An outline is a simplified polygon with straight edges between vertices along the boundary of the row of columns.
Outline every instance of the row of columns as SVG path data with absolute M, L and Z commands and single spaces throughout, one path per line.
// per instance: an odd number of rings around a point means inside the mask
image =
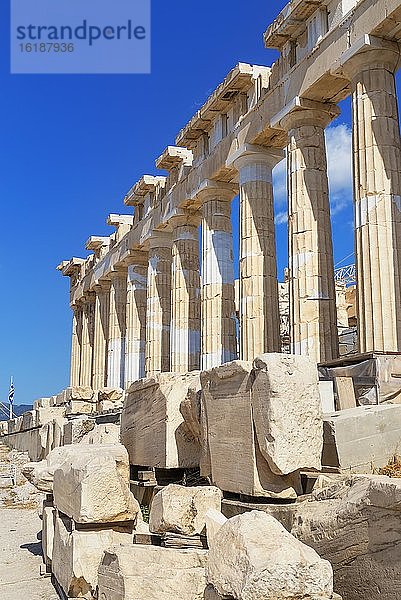
M 110 280 L 86 296 L 84 302 L 75 308 L 72 345 L 71 380 L 73 384 L 116 387 L 125 386 L 143 376 L 165 371 L 182 372 L 213 367 L 237 358 L 237 327 L 235 310 L 231 204 L 237 190 L 227 184 L 208 182 L 197 193 L 200 214 L 183 214 L 172 219 L 169 231 L 156 231 L 150 240 L 148 250 L 134 253 L 129 266 L 112 274 Z M 401 345 L 401 147 L 394 73 L 400 55 L 396 48 L 356 56 L 344 66 L 352 85 L 356 259 L 358 282 L 358 318 L 360 351 L 401 351 Z M 317 362 L 327 362 L 337 357 L 338 345 L 332 238 L 324 129 L 338 114 L 337 106 L 315 103 L 297 106 L 280 119 L 280 126 L 288 132 L 287 164 L 288 178 L 290 330 L 292 353 L 308 355 Z M 280 149 L 249 146 L 239 149 L 231 163 L 238 172 L 240 199 L 240 296 L 239 357 L 249 361 L 263 352 L 281 352 L 273 202 L 272 171 L 283 155 Z M 202 262 L 199 258 L 199 223 L 202 228 Z

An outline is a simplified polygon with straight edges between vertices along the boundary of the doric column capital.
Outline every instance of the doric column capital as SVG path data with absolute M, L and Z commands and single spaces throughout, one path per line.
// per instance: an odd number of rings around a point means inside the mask
M 177 230 L 183 227 L 199 227 L 201 220 L 201 214 L 199 211 L 195 211 L 191 211 L 178 213 L 174 215 L 169 219 L 169 223 L 172 229 L 172 236 L 173 240 L 175 239 Z
M 148 241 L 149 249 L 160 248 L 170 248 L 172 244 L 172 236 L 171 232 L 167 231 L 159 230 L 154 230 L 151 236 Z
M 329 103 L 322 103 L 308 100 L 297 97 L 284 108 L 274 119 L 274 125 L 279 126 L 288 132 L 302 126 L 319 126 L 325 128 L 334 119 L 340 114 L 340 110 L 335 104 Z
M 334 67 L 333 72 L 338 75 L 342 76 L 351 81 L 357 77 L 359 73 L 374 68 L 382 68 L 391 72 L 395 72 L 400 61 L 400 50 L 398 44 L 393 42 L 369 35 L 364 35 L 347 50 L 340 58 Z
M 244 144 L 229 156 L 226 162 L 226 166 L 228 167 L 232 165 L 238 172 L 245 168 L 250 167 L 255 164 L 259 164 L 263 163 L 272 170 L 284 157 L 284 151 L 279 148 L 270 148 L 258 145 Z
M 199 186 L 192 196 L 202 204 L 211 200 L 215 200 L 231 202 L 234 197 L 238 194 L 238 190 L 237 185 L 210 180 L 204 180 Z

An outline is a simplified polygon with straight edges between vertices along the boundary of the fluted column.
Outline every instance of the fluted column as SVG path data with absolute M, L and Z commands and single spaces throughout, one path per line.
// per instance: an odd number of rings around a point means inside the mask
M 357 303 L 359 346 L 360 352 L 380 351 L 385 352 L 401 351 L 401 150 L 397 100 L 394 73 L 400 57 L 398 46 L 383 41 L 383 47 L 371 50 L 353 58 L 347 66 L 352 85 L 355 228 L 355 247 L 357 271 Z
M 125 361 L 125 388 L 127 389 L 130 384 L 145 376 L 145 354 L 146 330 L 147 277 L 148 262 L 146 253 L 142 252 L 137 252 L 131 260 L 133 262 L 128 267 L 127 308 L 127 327 Z
M 239 173 L 240 193 L 240 359 L 251 360 L 265 352 L 281 352 L 279 305 L 276 254 L 272 176 L 272 169 L 284 156 L 282 150 L 272 148 L 271 150 L 250 146 L 243 149 L 233 163 Z
M 82 307 L 78 304 L 72 307 L 73 313 L 72 338 L 71 351 L 70 387 L 79 386 L 80 380 L 80 370 L 81 350 L 82 328 Z
M 124 383 L 124 367 L 125 351 L 126 329 L 126 311 L 127 289 L 127 269 L 121 269 L 110 274 L 111 282 L 109 312 L 109 328 L 108 351 L 107 386 L 112 388 L 123 387 Z
M 94 389 L 99 389 L 104 388 L 107 384 L 107 349 L 109 333 L 109 317 L 110 311 L 109 307 L 110 295 L 110 282 L 102 282 L 96 290 L 94 337 L 93 358 L 93 380 L 92 385 Z
M 94 318 L 95 296 L 93 292 L 88 292 L 83 300 L 82 335 L 81 358 L 80 385 L 85 386 L 92 386 L 92 366 L 93 356 L 94 334 Z
M 203 370 L 209 369 L 237 358 L 234 280 L 231 215 L 231 201 L 235 194 L 232 190 L 221 187 L 208 188 L 198 193 L 198 197 L 202 203 L 202 283 L 201 306 L 201 365 Z
M 284 119 L 283 124 L 289 135 L 288 158 L 289 238 L 289 279 L 291 351 L 296 354 L 309 355 L 315 362 L 326 362 L 338 356 L 338 332 L 337 327 L 333 256 L 326 154 L 324 129 L 338 113 L 338 109 L 331 105 L 320 108 L 294 110 Z
M 171 371 L 183 373 L 200 368 L 200 274 L 199 251 L 199 237 L 198 232 L 199 218 L 195 217 L 175 217 L 173 223 L 172 244 L 172 283 L 171 306 L 171 329 L 170 333 L 171 353 Z
M 171 278 L 171 233 L 155 231 L 149 241 L 149 259 L 147 281 L 146 341 L 146 353 L 145 370 L 147 376 L 170 370 L 170 326 Z

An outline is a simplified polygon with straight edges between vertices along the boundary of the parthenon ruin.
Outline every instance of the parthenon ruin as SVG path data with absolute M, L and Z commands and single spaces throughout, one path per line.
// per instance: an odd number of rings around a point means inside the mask
M 355 225 L 355 245 L 357 268 L 357 316 L 360 353 L 401 351 L 401 327 L 399 262 L 401 149 L 394 75 L 399 61 L 397 2 L 374 2 L 346 0 L 319 1 L 291 1 L 265 33 L 265 47 L 279 49 L 280 57 L 270 68 L 239 63 L 177 136 L 175 146 L 167 146 L 155 166 L 169 175 L 144 175 L 125 196 L 124 205 L 134 208 L 134 215 L 110 215 L 107 222 L 117 230 L 110 237 L 90 237 L 85 247 L 94 253 L 85 259 L 74 258 L 59 265 L 62 274 L 71 277 L 71 304 L 74 315 L 71 370 L 71 385 L 123 387 L 142 377 L 165 371 L 182 373 L 196 369 L 207 369 L 238 358 L 248 361 L 265 352 L 281 352 L 273 203 L 272 168 L 287 154 L 288 183 L 290 326 L 291 353 L 307 355 L 320 364 L 338 357 L 337 327 L 330 213 L 324 128 L 340 113 L 336 103 L 352 94 Z M 235 315 L 231 200 L 240 194 L 239 327 Z
M 73 313 L 70 385 L 60 393 L 34 401 L 33 410 L 0 424 L 0 443 L 28 453 L 31 461 L 21 469 L 27 480 L 46 495 L 42 516 L 43 560 L 63 598 L 98 600 L 355 600 L 399 600 L 401 585 L 401 278 L 401 141 L 395 78 L 401 56 L 401 0 L 291 0 L 264 33 L 265 47 L 278 50 L 279 58 L 269 67 L 239 62 L 156 160 L 154 174 L 144 174 L 123 198 L 128 214 L 109 214 L 106 223 L 116 230 L 109 236 L 91 235 L 86 243 L 87 257 L 64 260 L 57 269 L 70 280 L 70 303 Z M 335 280 L 325 130 L 340 113 L 338 103 L 351 95 L 355 228 L 357 349 L 340 351 L 339 326 L 348 326 L 345 284 L 340 290 Z M 273 168 L 285 159 L 287 171 L 288 213 L 288 266 L 285 283 L 278 283 L 275 231 Z M 232 200 L 239 196 L 239 266 L 233 263 Z M 289 330 L 283 335 L 283 313 L 289 318 Z

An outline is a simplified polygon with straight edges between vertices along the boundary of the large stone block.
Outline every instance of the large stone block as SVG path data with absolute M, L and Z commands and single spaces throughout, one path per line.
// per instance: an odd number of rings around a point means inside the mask
M 153 546 L 139 545 L 112 547 L 106 551 L 99 569 L 98 583 L 99 587 L 99 599 L 104 600 L 171 600 L 175 599 L 186 600 L 203 600 L 206 586 L 205 570 L 206 552 L 199 550 L 178 550 Z
M 124 397 L 125 393 L 122 388 L 103 388 L 98 391 L 98 408 L 99 412 L 122 408 L 124 403 Z
M 184 375 L 165 373 L 161 373 L 154 378 L 144 379 L 134 383 L 130 387 L 124 405 L 121 422 L 121 439 L 128 451 L 131 464 L 151 467 L 168 468 L 187 468 L 199 466 L 200 449 L 199 440 L 195 439 L 190 429 L 186 424 L 180 410 L 180 405 L 186 399 L 188 395 L 200 390 L 199 372 L 193 372 Z
M 363 473 L 371 473 L 387 464 L 401 449 L 401 405 L 381 405 L 379 406 L 363 406 L 356 408 L 344 410 L 324 417 L 324 444 L 322 460 L 324 466 L 337 468 L 340 472 Z
M 252 362 L 234 361 L 202 373 L 201 377 L 203 393 L 202 400 L 203 449 L 201 470 L 203 475 L 211 478 L 212 483 L 227 492 L 239 493 L 244 495 L 294 499 L 301 491 L 299 473 L 282 476 L 273 473 L 261 452 L 255 430 L 252 407 Z
M 77 523 L 107 523 L 129 521 L 136 521 L 140 509 L 138 504 L 129 489 L 129 472 L 128 455 L 124 447 L 120 445 L 91 445 L 81 444 L 71 446 L 68 459 L 61 463 L 54 472 L 53 492 L 54 496 L 54 503 L 58 510 L 72 518 Z
M 75 530 L 70 519 L 56 513 L 52 562 L 52 572 L 68 598 L 86 598 L 90 600 L 95 596 L 98 582 L 98 570 L 104 552 L 111 546 L 118 544 L 132 544 L 133 535 L 130 530 L 120 526 L 111 528 L 94 530 Z
M 346 600 L 399 600 L 401 593 L 401 479 L 393 479 L 383 476 L 360 475 L 338 476 L 326 476 L 327 487 L 313 491 L 312 500 L 305 501 L 290 505 L 264 505 L 263 509 L 281 522 L 285 528 L 301 541 L 316 550 L 319 555 L 331 563 L 334 574 L 334 589 Z M 227 517 L 250 509 L 230 501 L 223 501 L 223 511 Z
M 216 534 L 211 543 L 207 563 L 207 580 L 222 597 L 230 596 L 238 600 L 278 600 L 282 599 L 307 600 L 330 600 L 333 596 L 333 572 L 329 562 L 320 558 L 314 550 L 302 543 L 286 531 L 284 527 L 274 518 L 260 511 L 254 511 L 229 519 Z
M 104 424 L 96 424 L 95 428 L 84 436 L 80 442 L 80 444 L 120 444 L 120 425 L 115 424 L 111 423 L 106 423 Z
M 40 406 L 35 409 L 36 413 L 36 418 L 37 426 L 42 426 L 51 421 L 61 419 L 65 417 L 65 407 L 61 406 L 57 407 L 44 406 L 42 407 Z
M 323 441 L 323 425 L 317 366 L 308 357 L 273 353 L 263 355 L 255 359 L 252 376 L 253 380 L 251 389 L 253 420 L 261 454 L 267 461 L 272 472 L 279 475 L 287 475 L 300 469 L 313 469 L 320 470 Z
M 53 493 L 53 485 L 54 473 L 66 461 L 70 463 L 76 454 L 76 446 L 70 445 L 66 445 L 61 447 L 56 448 L 49 453 L 45 459 L 38 462 L 30 462 L 23 466 L 22 471 L 23 475 L 39 490 L 48 493 Z M 127 464 L 127 457 L 126 450 L 120 445 L 102 446 L 100 450 L 98 446 L 85 446 L 80 447 L 86 456 L 95 456 L 101 453 L 107 453 L 112 455 L 120 464 L 120 470 L 122 464 L 125 464 L 124 471 L 124 478 L 129 477 L 129 468 Z
M 33 410 L 37 410 L 41 408 L 50 408 L 52 405 L 52 397 L 48 397 L 50 398 L 41 398 L 34 401 L 33 406 Z
M 22 420 L 21 431 L 24 431 L 35 428 L 37 425 L 37 420 L 36 411 L 32 410 L 33 411 L 28 411 L 22 414 Z
M 64 426 L 63 432 L 64 440 L 64 444 L 76 444 L 80 442 L 86 434 L 87 434 L 95 428 L 96 424 L 95 419 L 81 416 L 80 417 L 70 418 Z
M 45 457 L 54 449 L 61 446 L 64 442 L 63 437 L 63 429 L 67 421 L 64 417 L 59 415 L 60 416 L 55 416 L 52 420 L 44 424 L 39 430 L 39 435 L 42 449 L 43 449 L 42 455 Z
M 8 433 L 8 429 L 9 425 L 8 421 L 0 421 L 0 436 L 9 434 Z
M 204 530 L 206 523 L 206 514 L 209 509 L 220 511 L 222 495 L 221 491 L 216 487 L 211 486 L 191 487 L 185 487 L 173 484 L 165 487 L 156 494 L 152 502 L 150 513 L 149 527 L 151 532 L 156 533 L 172 532 L 189 536 L 199 534 Z

